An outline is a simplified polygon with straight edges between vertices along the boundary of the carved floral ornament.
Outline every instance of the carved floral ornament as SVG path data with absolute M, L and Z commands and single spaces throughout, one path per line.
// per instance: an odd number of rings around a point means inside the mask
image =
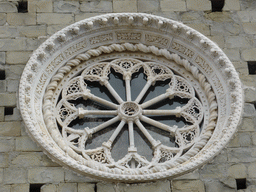
M 135 182 L 170 178 L 186 173 L 199 167 L 208 162 L 223 149 L 235 132 L 241 116 L 243 105 L 242 85 L 232 64 L 226 56 L 214 43 L 198 32 L 180 23 L 164 18 L 146 14 L 128 13 L 103 15 L 83 20 L 63 29 L 52 36 L 41 45 L 32 55 L 25 68 L 21 79 L 19 97 L 21 112 L 29 134 L 51 159 L 79 174 L 111 181 Z

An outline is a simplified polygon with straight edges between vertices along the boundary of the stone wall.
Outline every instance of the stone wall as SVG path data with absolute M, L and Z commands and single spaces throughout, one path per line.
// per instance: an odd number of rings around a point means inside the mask
M 28 12 L 17 8 L 21 2 L 15 1 L 0 0 L 0 192 L 29 192 L 30 188 L 41 188 L 42 192 L 112 192 L 134 191 L 149 192 L 153 191 L 164 192 L 168 191 L 177 192 L 215 192 L 219 191 L 232 192 L 238 191 L 243 192 L 256 191 L 256 113 L 255 109 L 256 103 L 256 75 L 249 74 L 247 61 L 256 61 L 256 0 L 227 0 L 223 12 L 211 12 L 211 2 L 207 0 L 82 0 L 59 1 L 55 0 L 28 0 Z M 104 183 L 74 174 L 51 161 L 33 141 L 28 137 L 19 113 L 17 97 L 19 80 L 23 69 L 31 53 L 46 39 L 51 35 L 62 28 L 75 22 L 93 16 L 111 12 L 146 12 L 180 21 L 204 34 L 219 45 L 231 60 L 236 68 L 244 85 L 245 101 L 244 117 L 236 135 L 225 149 L 210 163 L 193 172 L 175 179 L 145 184 L 118 184 Z M 237 182 L 244 182 L 246 178 L 247 189 L 237 190 Z M 256 73 L 255 66 L 251 73 Z

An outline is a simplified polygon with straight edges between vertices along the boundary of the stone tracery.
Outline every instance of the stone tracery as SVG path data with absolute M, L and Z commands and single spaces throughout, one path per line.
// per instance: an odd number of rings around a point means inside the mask
M 97 17 L 80 22 L 68 27 L 50 38 L 33 54 L 24 71 L 21 82 L 20 95 L 20 104 L 23 117 L 29 132 L 32 136 L 44 149 L 51 158 L 79 173 L 110 180 L 135 181 L 146 181 L 170 177 L 187 172 L 207 162 L 222 149 L 234 133 L 241 114 L 242 102 L 241 84 L 238 77 L 231 64 L 223 53 L 211 42 L 197 32 L 179 23 L 159 17 L 143 14 L 110 14 L 103 17 Z M 112 144 L 125 123 L 131 129 L 135 124 L 143 133 L 153 148 L 153 157 L 150 161 L 138 152 L 135 145 L 130 145 L 128 154 L 118 160 L 112 158 L 111 150 Z M 96 133 L 114 122 L 119 122 L 116 127 L 110 139 L 95 149 L 84 149 L 88 138 L 93 138 Z M 76 119 L 91 118 L 100 113 L 115 117 L 102 123 L 98 120 L 97 125 L 81 130 L 73 128 L 69 125 Z M 154 139 L 154 135 L 145 128 L 145 122 L 171 133 L 176 147 L 169 147 Z M 175 97 L 187 99 L 184 105 L 179 108 L 163 110 L 149 109 L 150 105 L 165 98 L 171 100 Z M 130 97 L 131 89 L 130 82 L 133 77 L 141 68 L 147 77 L 147 83 L 135 99 Z M 187 126 L 182 128 L 161 123 L 150 117 L 156 114 L 166 114 L 184 118 Z M 167 91 L 147 101 L 142 101 L 144 95 L 149 87 L 166 80 L 170 80 Z M 109 101 L 91 93 L 86 81 L 98 83 L 110 92 L 116 102 Z M 116 88 L 109 83 L 108 76 L 114 72 L 122 76 L 127 97 L 123 97 L 118 94 Z M 84 109 L 69 100 L 90 100 L 108 107 L 108 110 L 96 109 Z M 149 33 L 145 34 L 135 29 L 136 38 L 130 33 L 121 30 L 113 33 L 107 26 L 120 26 L 129 31 L 129 25 Z M 127 53 L 125 57 L 118 59 L 110 55 L 119 52 Z M 140 58 L 130 53 L 140 53 L 156 56 Z M 91 61 L 93 57 L 99 57 L 104 54 L 100 62 Z M 160 63 L 161 57 L 165 58 L 168 64 Z M 166 36 L 164 30 L 168 31 L 173 40 Z M 108 31 L 104 34 L 100 33 L 101 28 Z M 144 45 L 140 42 L 149 43 L 157 46 Z M 170 61 L 175 63 L 172 69 Z M 98 30 L 94 36 L 94 28 Z M 130 144 L 134 143 L 130 136 Z M 118 35 L 122 34 L 126 33 L 125 37 Z M 88 35 L 88 39 L 84 38 Z

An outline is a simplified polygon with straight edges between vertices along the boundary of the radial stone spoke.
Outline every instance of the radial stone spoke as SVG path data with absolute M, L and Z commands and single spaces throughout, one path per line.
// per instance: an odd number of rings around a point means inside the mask
M 138 118 L 135 122 L 137 126 L 138 126 L 141 131 L 145 136 L 151 144 L 153 148 L 155 148 L 161 144 L 161 143 L 160 141 L 156 141 L 149 133 L 140 121 Z
M 141 103 L 141 108 L 146 108 L 150 106 L 163 100 L 167 98 L 168 96 L 168 94 L 166 93 L 164 94 L 162 94 L 146 102 L 142 104 Z
M 106 100 L 96 96 L 90 93 L 90 97 L 89 98 L 94 101 L 109 107 L 112 108 L 117 109 L 118 107 L 119 106 L 115 104 Z
M 111 125 L 112 124 L 113 124 L 119 120 L 120 120 L 120 117 L 118 116 L 115 117 L 105 122 L 100 125 L 95 127 L 92 129 L 91 128 L 93 134 L 94 133 L 95 133 Z
M 146 84 L 142 90 L 141 91 L 137 98 L 136 98 L 135 102 L 137 103 L 141 102 L 140 101 L 143 97 L 147 91 L 150 86 L 151 86 L 152 82 L 152 80 L 148 80 Z
M 130 148 L 134 148 L 135 147 L 134 140 L 134 130 L 133 123 L 134 122 L 130 121 L 128 123 L 129 132 L 129 136 Z
M 141 116 L 140 119 L 145 122 L 161 129 L 171 133 L 175 133 L 177 129 L 176 125 L 175 127 L 171 127 L 169 126 L 154 120 L 145 116 Z
M 87 115 L 116 115 L 118 114 L 117 110 L 84 110 L 83 108 L 79 108 L 78 111 L 79 118 L 82 118 Z
M 126 87 L 126 97 L 127 101 L 131 101 L 131 92 L 130 79 L 126 79 L 125 81 Z
M 110 82 L 106 82 L 105 85 L 108 89 L 112 95 L 118 102 L 118 103 L 122 104 L 120 103 L 123 103 L 123 101 L 116 91 L 114 89 L 109 83 Z
M 122 129 L 126 122 L 123 120 L 119 123 L 119 124 L 117 128 L 116 128 L 114 132 L 111 136 L 109 140 L 105 143 L 105 146 L 108 146 L 106 147 L 111 148 L 111 146 L 114 141 Z
M 180 114 L 180 110 L 178 109 L 174 109 L 176 110 L 144 110 L 141 112 L 145 115 L 160 115 L 165 116 L 165 115 L 169 116 L 174 115 L 178 115 Z

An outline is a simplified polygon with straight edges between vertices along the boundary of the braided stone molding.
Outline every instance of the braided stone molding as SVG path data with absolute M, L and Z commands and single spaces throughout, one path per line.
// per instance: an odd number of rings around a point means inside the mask
M 84 20 L 65 28 L 52 36 L 33 53 L 24 70 L 20 84 L 19 101 L 22 116 L 26 125 L 27 131 L 34 141 L 40 145 L 48 156 L 55 161 L 79 174 L 87 175 L 106 180 L 130 182 L 137 181 L 148 181 L 178 176 L 195 169 L 208 162 L 224 148 L 235 132 L 241 117 L 243 102 L 242 86 L 238 76 L 232 64 L 221 50 L 212 42 L 200 33 L 180 23 L 160 17 L 146 14 L 128 13 L 102 15 Z M 152 169 L 126 169 L 110 168 L 96 161 L 85 159 L 65 142 L 57 127 L 53 107 L 53 101 L 58 95 L 63 79 L 85 63 L 93 58 L 115 53 L 137 53 L 150 54 L 156 57 L 162 57 L 180 66 L 197 81 L 206 98 L 206 111 L 209 111 L 209 116 L 204 116 L 207 125 L 203 127 L 199 137 L 187 152 L 173 161 L 168 161 L 154 165 Z

